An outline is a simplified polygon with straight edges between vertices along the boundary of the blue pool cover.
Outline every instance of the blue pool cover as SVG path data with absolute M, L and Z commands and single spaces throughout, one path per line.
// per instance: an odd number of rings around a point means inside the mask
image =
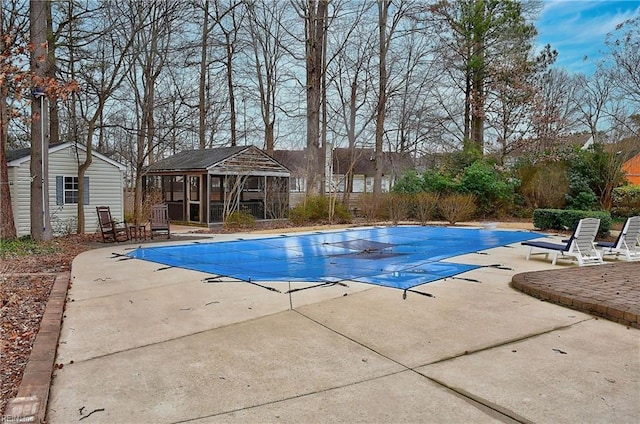
M 129 253 L 130 257 L 240 280 L 256 282 L 331 282 L 354 281 L 402 289 L 406 289 L 478 268 L 474 265 L 446 262 L 441 261 L 452 257 L 540 237 L 536 233 L 517 231 L 497 231 L 462 228 L 412 226 L 395 226 L 348 230 L 333 232 L 282 236 L 266 238 L 139 248 Z

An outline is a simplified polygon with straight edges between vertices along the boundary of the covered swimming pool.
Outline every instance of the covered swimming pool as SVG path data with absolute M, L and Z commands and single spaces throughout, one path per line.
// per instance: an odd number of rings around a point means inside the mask
M 184 268 L 249 282 L 304 282 L 335 283 L 353 281 L 407 290 L 413 287 L 476 269 L 477 265 L 443 261 L 453 257 L 541 237 L 536 233 L 521 231 L 508 231 L 465 228 L 415 226 L 391 226 L 347 229 L 342 231 L 284 235 L 274 237 L 139 248 L 131 252 L 127 256 L 170 266 Z

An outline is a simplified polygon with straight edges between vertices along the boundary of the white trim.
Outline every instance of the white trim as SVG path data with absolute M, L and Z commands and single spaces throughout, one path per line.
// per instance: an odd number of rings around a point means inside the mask
M 84 145 L 71 142 L 66 142 L 49 148 L 49 154 L 57 152 L 66 148 L 79 148 L 86 153 L 86 148 Z M 113 166 L 117 167 L 121 171 L 126 171 L 127 166 L 107 157 L 100 153 L 92 150 L 92 156 L 100 159 L 108 163 Z M 21 158 L 16 159 L 7 163 L 8 167 L 20 167 L 23 163 L 31 160 L 30 154 L 29 154 Z

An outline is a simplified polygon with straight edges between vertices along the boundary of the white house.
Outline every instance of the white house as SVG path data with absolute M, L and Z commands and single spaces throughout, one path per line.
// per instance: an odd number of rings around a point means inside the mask
M 86 148 L 79 144 L 67 142 L 49 146 L 49 168 L 48 188 L 49 196 L 49 210 L 52 230 L 55 235 L 75 232 L 77 220 L 78 186 L 78 160 L 84 162 L 86 155 Z M 85 173 L 85 191 L 84 195 L 85 231 L 90 234 L 98 229 L 96 206 L 106 205 L 110 207 L 113 218 L 120 221 L 124 220 L 124 199 L 123 191 L 126 166 L 92 150 L 92 163 Z M 8 173 L 15 224 L 18 236 L 30 235 L 30 148 L 7 151 Z

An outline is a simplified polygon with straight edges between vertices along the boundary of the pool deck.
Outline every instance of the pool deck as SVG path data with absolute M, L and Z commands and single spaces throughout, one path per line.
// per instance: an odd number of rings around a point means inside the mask
M 300 283 L 266 283 L 280 293 L 242 282 L 203 283 L 208 274 L 121 258 L 133 245 L 122 244 L 83 253 L 74 262 L 47 410 L 48 424 L 82 421 L 86 423 L 163 423 L 274 422 L 285 423 L 368 422 L 466 422 L 602 422 L 635 423 L 640 415 L 640 263 L 608 261 L 606 265 L 580 267 L 560 259 L 556 265 L 541 259 L 524 260 L 526 249 L 517 243 L 455 258 L 457 262 L 488 266 L 414 288 L 432 294 L 433 298 L 409 292 L 404 300 L 400 290 L 355 283 L 283 293 L 291 288 L 310 287 Z M 259 235 L 212 235 L 218 241 Z M 549 241 L 559 241 L 562 236 L 548 236 Z

